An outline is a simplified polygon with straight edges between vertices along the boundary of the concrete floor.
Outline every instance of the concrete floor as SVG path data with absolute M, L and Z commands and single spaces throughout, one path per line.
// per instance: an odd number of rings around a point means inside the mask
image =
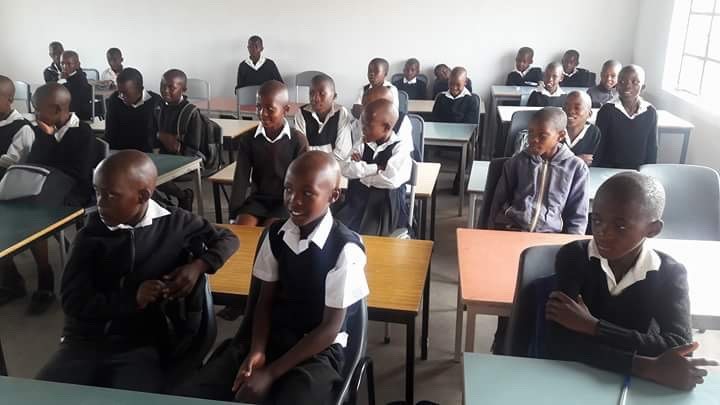
M 432 264 L 429 360 L 416 362 L 415 395 L 416 401 L 428 400 L 443 404 L 459 404 L 462 400 L 462 365 L 453 361 L 455 316 L 457 287 L 457 264 L 455 228 L 466 226 L 466 217 L 457 217 L 457 197 L 449 195 L 453 172 L 441 174 L 438 202 L 436 241 Z M 63 319 L 62 311 L 57 303 L 45 316 L 29 317 L 24 314 L 29 299 L 23 299 L 0 308 L 0 336 L 11 376 L 32 378 L 47 360 L 57 347 Z M 383 345 L 384 324 L 370 322 L 369 354 L 374 360 L 377 404 L 404 399 L 405 342 L 404 326 L 394 325 L 391 330 L 392 342 Z M 478 316 L 475 347 L 477 351 L 486 353 L 489 349 L 497 318 L 487 316 Z M 698 356 L 720 359 L 720 331 L 710 331 L 695 336 L 701 344 Z M 16 256 L 19 269 L 27 278 L 28 286 L 35 287 L 34 263 L 29 251 Z M 234 333 L 239 323 L 220 320 L 218 342 Z M 205 186 L 205 195 L 206 218 L 214 218 L 210 187 Z M 55 268 L 60 268 L 56 242 L 50 242 Z M 420 325 L 418 320 L 416 335 L 420 339 Z

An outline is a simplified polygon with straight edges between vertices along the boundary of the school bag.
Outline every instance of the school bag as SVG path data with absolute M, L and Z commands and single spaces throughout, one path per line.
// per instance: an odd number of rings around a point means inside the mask
M 223 165 L 222 150 L 222 131 L 219 125 L 200 112 L 197 106 L 189 103 L 179 112 L 177 127 L 177 134 L 187 134 L 190 121 L 193 116 L 196 112 L 201 122 L 201 135 L 199 149 L 194 150 L 186 144 L 184 144 L 187 149 L 191 150 L 192 154 L 202 159 L 202 176 L 206 177 L 215 173 Z

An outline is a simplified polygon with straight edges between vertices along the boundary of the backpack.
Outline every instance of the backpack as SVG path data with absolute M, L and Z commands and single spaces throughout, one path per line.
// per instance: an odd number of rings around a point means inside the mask
M 186 134 L 188 129 L 189 123 L 195 112 L 198 111 L 198 116 L 202 123 L 201 141 L 199 146 L 199 150 L 193 151 L 193 155 L 201 158 L 203 163 L 202 176 L 206 177 L 218 171 L 223 164 L 222 151 L 222 146 L 223 142 L 222 135 L 222 131 L 219 125 L 200 112 L 196 105 L 188 104 L 180 111 L 178 118 L 177 129 L 177 134 Z

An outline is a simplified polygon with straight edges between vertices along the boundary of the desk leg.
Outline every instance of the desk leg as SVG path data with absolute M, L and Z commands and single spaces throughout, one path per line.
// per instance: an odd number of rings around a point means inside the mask
M 494 126 L 496 122 L 497 108 L 498 101 L 495 96 L 491 96 L 490 108 L 486 115 L 486 127 L 484 135 L 486 139 L 485 143 L 486 145 L 485 149 L 488 160 L 491 160 L 493 156 L 495 147 L 495 135 Z
M 458 284 L 457 297 L 456 323 L 455 334 L 455 361 L 458 362 L 460 361 L 462 352 L 461 345 L 462 347 L 462 337 L 463 315 L 464 311 L 460 284 Z
M 214 182 L 212 186 L 213 190 L 213 196 L 215 212 L 216 222 L 217 224 L 221 224 L 223 220 L 222 215 L 222 206 L 220 196 L 220 185 Z
M 430 297 L 431 269 L 431 265 L 429 265 L 427 271 L 423 293 L 423 311 L 422 315 L 421 338 L 421 360 L 427 360 L 428 356 L 429 332 L 429 319 Z
M 686 162 L 687 152 L 689 144 L 689 140 L 691 133 L 692 129 L 687 129 L 684 131 L 683 138 L 683 142 L 680 159 L 680 164 L 685 164 Z
M 59 231 L 59 245 L 61 266 L 64 268 L 66 263 L 66 249 L 65 236 L 64 229 Z
M 419 237 L 423 240 L 427 240 L 427 208 L 426 199 L 417 199 L 417 205 L 419 212 Z
M 196 170 L 195 187 L 197 206 L 198 214 L 200 217 L 204 217 L 204 205 L 202 191 L 202 184 L 201 169 L 199 166 Z
M 0 341 L 0 376 L 6 376 L 8 375 L 7 368 L 4 356 L 3 347 L 2 349 L 2 344 Z
M 414 375 L 415 367 L 415 317 L 414 317 L 406 322 L 406 377 L 405 388 L 406 392 L 405 397 L 406 404 L 414 404 Z
M 468 305 L 467 312 L 466 337 L 465 346 L 465 352 L 473 352 L 474 350 L 475 329 L 476 321 L 476 313 L 472 307 Z
M 430 240 L 435 241 L 435 227 L 436 215 L 437 193 L 437 179 L 431 196 L 430 219 Z
M 460 174 L 459 193 L 459 197 L 458 216 L 462 216 L 463 214 L 465 191 L 466 183 L 465 185 L 466 175 L 466 167 L 467 159 L 468 147 L 467 143 L 463 145 L 460 166 L 461 164 Z
M 469 193 L 469 208 L 467 228 L 471 229 L 474 228 L 475 224 L 476 208 L 477 197 L 477 193 Z

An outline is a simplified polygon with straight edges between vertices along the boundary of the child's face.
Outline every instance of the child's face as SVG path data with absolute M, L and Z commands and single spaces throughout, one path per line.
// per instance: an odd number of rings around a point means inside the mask
M 529 126 L 529 132 L 528 143 L 529 151 L 532 155 L 539 156 L 546 160 L 552 158 L 556 152 L 559 144 L 565 136 L 565 130 L 557 130 L 552 122 L 548 121 L 532 120 Z
M 38 100 L 35 106 L 34 104 L 36 120 L 42 122 L 51 127 L 56 127 L 62 125 L 63 111 L 62 107 L 55 103 L 50 96 L 49 98 Z
M 385 80 L 386 74 L 384 67 L 379 63 L 370 63 L 368 66 L 368 70 L 367 75 L 369 83 L 373 86 L 379 86 L 383 84 Z
M 9 84 L 0 84 L 0 116 L 4 117 L 10 114 L 13 109 L 12 104 L 14 100 L 14 92 Z
M 122 174 L 107 174 L 100 170 L 96 172 L 93 178 L 93 185 L 97 200 L 98 214 L 106 225 L 115 226 L 122 224 L 131 224 L 137 221 L 143 213 L 147 199 L 143 198 L 142 191 L 132 188 L 133 183 Z
M 310 87 L 309 93 L 310 103 L 313 110 L 317 113 L 326 113 L 330 111 L 336 96 L 336 94 L 331 84 L 326 81 L 321 81 L 321 82 L 314 84 Z
M 466 83 L 466 75 L 451 75 L 448 86 L 448 90 L 453 97 L 458 97 L 465 87 Z
M 391 128 L 383 118 L 381 114 L 375 114 L 374 116 L 366 113 L 368 111 L 364 111 L 361 118 L 363 137 L 364 142 L 368 143 L 381 141 L 387 138 L 390 132 Z
M 639 202 L 617 197 L 612 191 L 598 194 L 593 203 L 592 218 L 592 227 L 594 239 L 602 256 L 611 261 L 622 259 L 637 249 L 646 238 L 654 236 L 660 231 L 654 232 L 658 223 L 649 221 L 644 214 Z
M 563 57 L 562 61 L 563 69 L 566 74 L 570 74 L 574 72 L 578 65 L 579 64 L 578 59 L 575 55 L 571 54 L 565 54 Z
M 80 66 L 79 60 L 75 56 L 69 55 L 63 55 L 61 59 L 61 66 L 63 71 L 66 75 L 70 75 L 78 70 Z
M 567 97 L 563 109 L 567 115 L 568 127 L 577 128 L 584 126 L 587 122 L 592 113 L 591 107 L 587 105 L 580 96 L 574 94 Z
M 561 81 L 563 77 L 562 72 L 562 68 L 559 67 L 554 69 L 546 69 L 544 76 L 544 83 L 545 89 L 552 93 L 554 93 L 558 88 Z
M 271 129 L 279 129 L 283 127 L 285 115 L 289 110 L 289 106 L 285 103 L 281 102 L 281 98 L 278 93 L 267 95 L 261 96 L 258 104 L 257 105 L 257 110 L 258 116 L 264 128 Z
M 60 65 L 61 56 L 64 50 L 60 47 L 56 47 L 50 46 L 49 49 L 49 55 L 52 60 L 56 65 Z
M 417 76 L 419 72 L 419 66 L 415 63 L 406 63 L 403 70 L 404 77 L 409 81 L 417 77 Z
M 164 101 L 170 104 L 177 104 L 181 102 L 183 95 L 186 90 L 186 84 L 184 80 L 180 77 L 173 77 L 169 78 L 163 77 L 161 81 L 160 88 L 161 95 Z
M 515 63 L 516 69 L 521 72 L 525 72 L 530 66 L 533 62 L 533 57 L 532 55 L 528 53 L 523 53 L 525 54 L 519 54 L 516 56 Z
M 618 78 L 617 89 L 619 98 L 623 101 L 632 101 L 637 100 L 644 87 L 644 84 L 635 70 L 627 69 L 622 71 Z
M 123 58 L 121 54 L 112 53 L 108 53 L 106 56 L 108 64 L 114 71 L 119 72 L 122 68 Z
M 117 82 L 118 92 L 123 102 L 127 105 L 132 105 L 137 103 L 142 96 L 142 91 L 137 84 L 133 81 L 127 81 L 123 82 Z
M 617 84 L 618 77 L 619 73 L 619 70 L 617 66 L 611 66 L 602 70 L 601 74 L 600 81 L 601 86 L 608 90 L 614 88 Z
M 326 213 L 330 205 L 336 201 L 340 193 L 331 180 L 327 175 L 320 174 L 318 170 L 289 170 L 285 178 L 284 195 L 284 202 L 293 223 L 298 226 L 304 226 L 317 220 Z
M 445 66 L 441 66 L 441 67 L 435 69 L 435 75 L 437 80 L 448 80 L 450 75 L 450 70 L 449 68 Z
M 265 49 L 260 41 L 248 41 L 247 49 L 249 54 L 250 58 L 254 60 L 258 60 L 261 56 L 262 52 Z

